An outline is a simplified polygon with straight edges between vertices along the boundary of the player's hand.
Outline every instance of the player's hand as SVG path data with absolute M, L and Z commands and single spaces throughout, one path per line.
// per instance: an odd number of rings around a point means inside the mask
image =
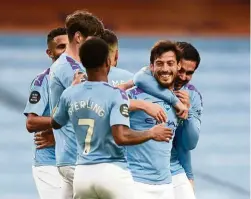
M 144 102 L 143 111 L 147 113 L 147 114 L 151 116 L 159 123 L 166 123 L 167 119 L 167 116 L 165 112 L 162 107 L 158 104 L 145 101 Z
M 180 100 L 175 106 L 176 111 L 176 115 L 180 118 L 183 119 L 187 119 L 188 117 L 188 109 L 186 105 L 184 105 Z
M 185 106 L 189 109 L 190 107 L 190 99 L 188 91 L 182 90 L 177 90 L 179 91 L 174 91 L 175 94 Z
M 36 132 L 34 138 L 34 139 L 36 146 L 37 149 L 41 149 L 46 147 L 50 147 L 55 145 L 55 141 L 53 133 L 51 129 L 48 130 L 39 132 Z
M 84 72 L 79 71 L 79 69 L 77 69 L 74 75 L 73 81 L 71 85 L 75 85 L 80 83 L 86 80 L 87 80 L 87 78 L 86 74 L 82 73 Z
M 173 134 L 172 129 L 165 127 L 165 124 L 158 124 L 160 125 L 156 125 L 149 130 L 151 134 L 153 140 L 158 141 L 164 141 L 169 142 L 172 138 Z
M 194 180 L 189 180 L 190 183 L 193 189 L 194 192 Z
M 118 85 L 117 87 L 122 90 L 125 91 L 128 89 L 132 88 L 134 85 L 133 80 L 129 80 L 128 82 Z

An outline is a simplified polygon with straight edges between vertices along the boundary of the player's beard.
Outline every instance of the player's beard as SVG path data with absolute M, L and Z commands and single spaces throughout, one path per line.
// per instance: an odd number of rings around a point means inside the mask
M 154 75 L 154 76 L 160 85 L 165 88 L 172 89 L 174 84 L 174 76 L 173 72 L 167 72 L 157 71 L 159 72 L 155 72 Z
M 55 61 L 61 56 L 59 55 L 54 55 L 53 58 Z
M 176 90 L 180 90 L 183 86 L 187 84 L 189 82 L 187 79 L 186 81 L 182 80 L 177 76 L 175 79 L 175 81 L 174 85 Z

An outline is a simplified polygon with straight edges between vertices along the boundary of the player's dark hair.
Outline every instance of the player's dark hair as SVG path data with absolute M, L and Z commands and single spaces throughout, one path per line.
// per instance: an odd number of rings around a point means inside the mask
M 176 54 L 176 58 L 177 62 L 179 62 L 181 57 L 181 54 L 179 49 L 176 44 L 168 40 L 164 40 L 166 41 L 158 41 L 152 48 L 150 58 L 150 63 L 153 64 L 155 60 L 159 57 L 164 53 L 170 51 L 174 52 L 175 56 Z
M 48 34 L 47 37 L 47 44 L 48 44 L 56 37 L 61 35 L 65 35 L 67 34 L 66 29 L 66 28 L 59 27 L 59 28 L 52 29 Z
M 115 33 L 112 31 L 108 29 L 106 29 L 105 28 L 104 33 L 101 38 L 110 46 L 114 46 L 114 45 L 118 44 L 118 39 Z
M 71 42 L 74 37 L 75 33 L 79 31 L 84 37 L 93 36 L 101 37 L 104 32 L 104 26 L 102 22 L 95 16 L 93 14 L 86 11 L 83 11 L 79 10 L 67 16 L 65 23 L 69 40 Z
M 197 69 L 200 63 L 200 57 L 199 53 L 195 47 L 191 44 L 186 42 L 177 42 L 178 47 L 181 49 L 181 58 L 188 61 L 192 61 L 196 62 L 196 68 L 194 69 Z
M 84 67 L 88 69 L 96 68 L 100 67 L 106 62 L 108 58 L 109 52 L 108 44 L 102 39 L 97 37 L 92 37 L 86 41 L 81 45 L 79 54 L 80 58 L 81 61 Z

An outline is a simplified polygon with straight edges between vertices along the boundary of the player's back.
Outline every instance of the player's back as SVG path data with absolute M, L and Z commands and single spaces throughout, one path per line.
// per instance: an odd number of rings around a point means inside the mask
M 51 67 L 50 76 L 50 107 L 52 111 L 55 107 L 60 97 L 64 90 L 70 86 L 73 80 L 74 74 L 76 69 L 80 69 L 80 70 L 84 71 L 82 64 L 78 62 L 69 56 L 64 52 Z M 57 145 L 56 143 L 56 158 L 58 166 L 75 165 L 77 153 L 76 140 L 72 125 L 69 121 L 65 126 L 60 129 L 53 131 Z
M 73 125 L 76 135 L 78 151 L 77 165 L 84 165 L 114 162 L 120 162 L 126 166 L 126 162 L 123 151 L 123 147 L 118 146 L 114 141 L 111 130 L 111 118 L 117 118 L 112 111 L 111 113 L 116 98 L 127 98 L 126 94 L 118 89 L 114 88 L 110 85 L 104 82 L 92 82 L 86 81 L 86 82 L 73 86 L 66 90 L 65 95 L 69 117 Z M 117 109 L 123 114 L 123 105 Z
M 126 70 L 119 68 L 115 67 L 111 67 L 110 70 L 109 74 L 108 75 L 108 80 L 109 84 L 111 84 L 113 86 L 117 86 L 121 84 L 126 83 L 128 81 L 133 79 L 133 74 L 130 72 Z
M 172 144 L 172 139 L 169 143 L 165 142 L 157 142 L 153 140 L 150 140 L 140 145 L 130 146 L 126 147 L 127 155 L 126 155 L 129 166 L 135 181 L 144 183 L 149 184 L 165 184 L 171 182 L 170 161 L 171 152 Z M 167 103 L 155 97 L 143 92 L 141 89 L 136 87 L 129 90 L 128 93 L 129 97 L 133 99 L 144 100 L 154 103 L 159 104 L 165 111 L 168 117 L 168 122 L 167 120 L 166 126 L 175 130 L 177 126 L 177 118 L 174 109 Z M 148 115 L 143 111 L 134 111 L 130 113 L 130 127 L 135 130 L 146 130 L 151 128 L 158 123 L 155 119 Z

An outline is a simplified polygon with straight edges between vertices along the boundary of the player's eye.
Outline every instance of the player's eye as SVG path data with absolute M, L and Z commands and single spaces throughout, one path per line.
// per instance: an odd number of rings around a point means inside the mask
M 163 66 L 165 64 L 163 63 L 164 62 L 158 61 L 156 63 L 157 66 Z
M 188 71 L 187 70 L 186 75 L 191 75 L 195 72 L 191 71 Z
M 62 49 L 66 48 L 66 44 L 61 44 L 57 46 L 58 49 Z

